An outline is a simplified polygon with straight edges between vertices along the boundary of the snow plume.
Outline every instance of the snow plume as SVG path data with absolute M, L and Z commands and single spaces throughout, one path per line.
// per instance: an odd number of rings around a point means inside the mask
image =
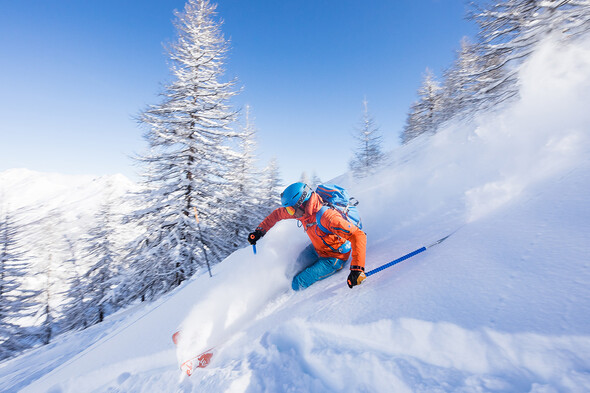
M 243 329 L 246 322 L 251 320 L 262 311 L 267 302 L 281 293 L 286 293 L 290 290 L 291 278 L 294 274 L 293 262 L 301 248 L 305 246 L 306 236 L 297 229 L 294 221 L 280 222 L 269 234 L 258 243 L 258 252 L 255 256 L 250 246 L 234 253 L 217 268 L 213 280 L 203 283 L 206 285 L 194 299 L 194 304 L 188 316 L 182 323 L 180 327 L 181 334 L 177 348 L 177 356 L 180 363 L 201 352 L 224 343 L 224 340 Z
M 590 113 L 588 106 L 590 99 L 590 41 L 583 42 L 580 46 L 564 47 L 556 41 L 547 40 L 523 67 L 520 74 L 521 88 L 521 99 L 499 115 L 487 114 L 476 119 L 476 128 L 469 137 L 473 138 L 470 144 L 481 159 L 496 160 L 497 173 L 485 183 L 466 191 L 470 222 L 515 198 L 529 185 L 548 178 L 584 159 L 589 140 Z

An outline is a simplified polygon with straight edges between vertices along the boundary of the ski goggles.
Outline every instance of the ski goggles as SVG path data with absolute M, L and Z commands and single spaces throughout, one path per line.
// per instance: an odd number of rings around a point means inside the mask
M 294 215 L 296 211 L 300 206 L 294 207 L 296 206 L 288 206 L 290 207 L 285 207 L 285 208 L 287 211 L 289 215 Z
M 295 213 L 298 209 L 302 209 L 303 211 L 303 206 L 305 202 L 304 199 L 306 198 L 307 194 L 307 192 L 304 192 L 295 205 L 286 207 L 285 208 L 290 215 L 294 215 Z

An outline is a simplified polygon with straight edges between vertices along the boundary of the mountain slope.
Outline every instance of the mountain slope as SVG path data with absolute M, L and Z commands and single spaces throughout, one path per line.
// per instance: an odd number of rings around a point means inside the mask
M 289 289 L 291 276 L 299 268 L 292 262 L 306 243 L 306 235 L 292 222 L 281 222 L 260 241 L 256 256 L 249 247 L 239 250 L 213 269 L 214 276 L 200 275 L 153 304 L 137 306 L 110 317 L 106 323 L 83 332 L 65 335 L 53 344 L 0 364 L 0 389 L 27 392 L 105 392 L 199 391 L 270 392 L 284 391 L 307 392 L 341 391 L 360 392 L 480 391 L 521 392 L 590 391 L 590 271 L 588 234 L 590 230 L 590 112 L 590 41 L 563 48 L 548 42 L 521 69 L 521 99 L 500 111 L 484 114 L 469 122 L 449 124 L 431 138 L 422 137 L 393 153 L 392 165 L 370 178 L 354 182 L 345 175 L 338 179 L 357 198 L 368 237 L 367 268 L 373 268 L 453 232 L 445 242 L 413 258 L 373 276 L 351 290 L 345 285 L 345 270 L 297 294 Z M 186 379 L 178 369 L 179 362 L 213 346 L 215 354 L 210 365 Z M 171 342 L 170 335 L 180 327 L 184 336 L 177 349 Z

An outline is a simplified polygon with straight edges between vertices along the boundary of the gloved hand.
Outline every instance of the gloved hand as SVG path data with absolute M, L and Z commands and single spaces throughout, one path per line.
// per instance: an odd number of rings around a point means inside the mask
M 262 237 L 263 237 L 265 233 L 260 229 L 258 227 L 254 232 L 250 233 L 248 237 L 248 240 L 251 245 L 255 245 L 258 240 Z
M 349 288 L 353 288 L 353 286 L 361 284 L 366 278 L 366 276 L 364 272 L 364 268 L 359 266 L 351 266 L 350 271 L 350 273 L 347 279 L 347 283 L 349 287 Z

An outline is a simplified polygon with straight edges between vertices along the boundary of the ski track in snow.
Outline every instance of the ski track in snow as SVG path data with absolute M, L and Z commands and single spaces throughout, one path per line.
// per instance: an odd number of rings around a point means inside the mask
M 590 40 L 567 49 L 546 44 L 523 66 L 521 100 L 494 114 L 485 114 L 468 123 L 450 124 L 430 138 L 422 137 L 393 153 L 393 165 L 371 178 L 352 182 L 346 174 L 334 181 L 348 187 L 358 201 L 368 239 L 367 268 L 372 269 L 455 231 L 445 242 L 373 276 L 351 290 L 345 284 L 347 269 L 301 292 L 290 291 L 290 279 L 298 268 L 291 263 L 306 244 L 306 235 L 291 222 L 281 222 L 260 241 L 256 256 L 248 246 L 213 268 L 214 276 L 198 275 L 153 304 L 139 305 L 110 317 L 107 322 L 82 332 L 66 334 L 51 344 L 0 364 L 0 391 L 63 393 L 86 392 L 385 392 L 590 392 L 590 241 L 590 157 Z M 215 346 L 211 364 L 187 379 L 177 367 L 183 360 Z M 171 341 L 171 335 L 180 328 L 184 333 L 177 349 Z

